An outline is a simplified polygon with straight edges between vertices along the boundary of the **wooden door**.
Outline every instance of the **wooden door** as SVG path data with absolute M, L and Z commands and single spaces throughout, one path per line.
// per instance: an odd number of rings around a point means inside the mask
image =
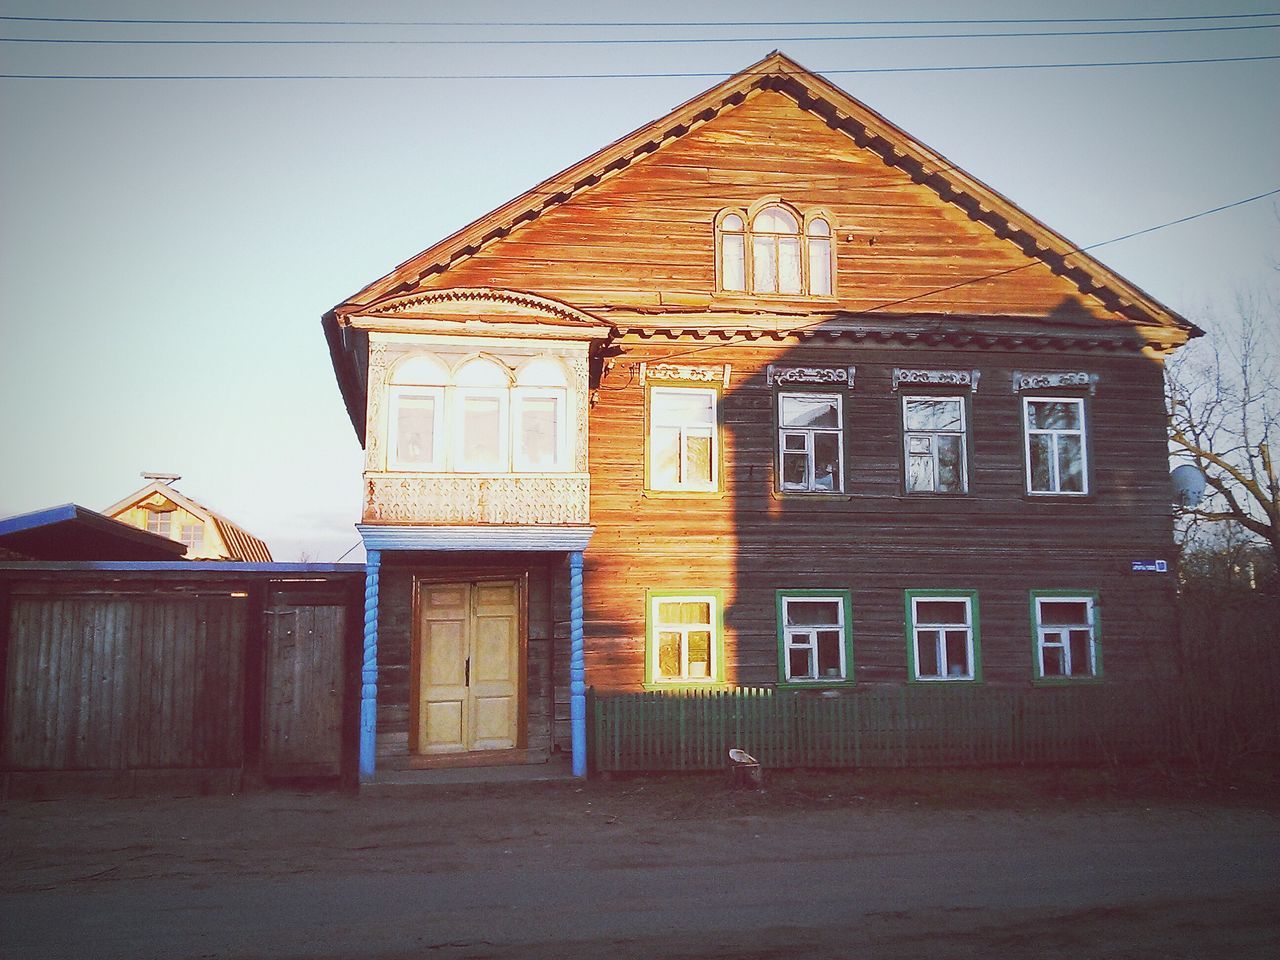
M 341 772 L 345 630 L 345 606 L 289 602 L 275 597 L 266 612 L 266 665 L 264 679 L 263 766 L 267 776 L 338 776 Z
M 418 591 L 414 739 L 418 753 L 433 754 L 510 749 L 518 745 L 521 720 L 520 697 L 520 593 L 518 581 L 481 581 L 456 583 L 420 583 Z

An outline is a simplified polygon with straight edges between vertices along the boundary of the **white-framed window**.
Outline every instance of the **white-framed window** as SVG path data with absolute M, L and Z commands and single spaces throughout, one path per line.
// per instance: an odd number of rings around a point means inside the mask
M 162 511 L 148 510 L 146 514 L 146 531 L 167 538 L 171 537 L 171 525 L 172 511 Z
M 780 681 L 790 683 L 836 683 L 852 679 L 849 622 L 850 594 L 846 591 L 792 591 L 778 590 L 777 594 L 779 625 L 780 659 Z
M 843 491 L 843 431 L 842 398 L 839 394 L 797 393 L 778 393 L 778 423 L 779 489 L 784 492 L 838 493 Z
M 1033 494 L 1055 494 L 1082 495 L 1088 492 L 1088 467 L 1084 400 L 1080 398 L 1040 397 L 1024 397 L 1025 455 L 1027 491 Z
M 774 198 L 759 201 L 746 210 L 729 208 L 718 212 L 715 221 L 715 248 L 717 288 L 725 293 L 746 293 L 767 295 L 829 297 L 833 296 L 836 264 L 833 220 L 826 211 L 814 210 L 804 213 Z
M 184 523 L 181 528 L 180 540 L 187 546 L 190 551 L 198 551 L 203 548 L 204 538 L 204 524 L 198 521 L 193 523 Z
M 908 492 L 960 493 L 967 491 L 967 471 L 965 401 L 963 397 L 902 396 L 904 445 L 905 487 Z
M 654 591 L 648 593 L 648 642 L 646 680 L 654 684 L 673 683 L 713 683 L 723 680 L 723 652 L 721 634 L 721 597 L 718 591 Z
M 469 358 L 453 371 L 433 355 L 419 354 L 405 358 L 393 368 L 388 384 L 388 415 L 387 468 L 391 470 L 465 473 L 560 472 L 572 469 L 571 394 L 568 376 L 561 361 L 548 355 L 532 358 L 514 372 L 495 358 L 480 356 Z
M 977 595 L 972 591 L 912 591 L 907 591 L 908 634 L 910 641 L 911 679 L 921 681 L 969 681 L 979 679 L 978 662 Z
M 649 419 L 648 464 L 648 484 L 650 489 L 658 491 L 715 491 L 719 484 L 718 395 L 717 390 L 697 387 L 651 387 L 648 392 Z
M 1056 591 L 1032 593 L 1033 604 L 1036 678 L 1047 680 L 1061 680 L 1096 677 L 1100 675 L 1100 661 L 1097 642 L 1097 596 L 1089 593 L 1067 593 Z

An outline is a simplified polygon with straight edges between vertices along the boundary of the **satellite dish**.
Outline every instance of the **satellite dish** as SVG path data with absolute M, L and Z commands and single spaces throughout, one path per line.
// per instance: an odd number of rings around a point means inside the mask
M 1171 480 L 1175 495 L 1175 503 L 1179 506 L 1186 508 L 1193 508 L 1198 505 L 1203 497 L 1206 486 L 1205 474 L 1198 468 L 1191 464 L 1182 464 L 1174 469 L 1171 474 Z

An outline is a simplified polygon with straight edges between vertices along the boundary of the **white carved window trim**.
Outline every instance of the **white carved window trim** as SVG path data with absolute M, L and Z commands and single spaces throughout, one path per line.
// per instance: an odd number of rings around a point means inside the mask
M 684 386 L 648 387 L 646 401 L 648 408 L 646 483 L 647 489 L 659 492 L 681 493 L 686 492 L 705 493 L 719 491 L 720 478 L 719 391 L 712 388 Z M 705 394 L 711 400 L 711 415 L 709 424 L 686 424 L 678 422 L 659 422 L 655 413 L 654 397 L 679 393 Z M 673 485 L 659 486 L 653 467 L 654 431 L 659 428 L 678 429 L 678 479 Z M 708 438 L 710 448 L 710 480 L 706 483 L 684 480 L 689 459 L 688 440 L 694 436 Z
M 901 397 L 901 411 L 904 446 L 903 476 L 904 490 L 909 494 L 962 494 L 968 492 L 967 457 L 967 432 L 968 428 L 965 397 L 957 395 L 905 395 Z M 957 404 L 960 412 L 960 430 L 940 430 L 908 429 L 907 410 L 909 402 L 953 402 Z M 960 454 L 960 485 L 958 490 L 938 490 L 938 450 L 937 437 L 958 437 Z M 932 462 L 932 486 L 928 488 L 913 488 L 910 483 L 912 458 L 922 454 L 912 452 L 912 440 L 925 439 L 929 441 L 929 454 Z
M 1024 456 L 1025 488 L 1029 496 L 1086 496 L 1090 493 L 1089 462 L 1085 400 L 1080 397 L 1069 397 L 1031 395 L 1023 397 Z M 1079 429 L 1031 428 L 1030 404 L 1043 402 L 1073 404 L 1078 408 Z M 1062 490 L 1058 452 L 1061 437 L 1075 436 L 1079 439 L 1081 463 L 1081 490 Z M 1031 457 L 1032 437 L 1042 435 L 1052 437 L 1051 480 L 1050 489 L 1034 489 L 1033 476 Z
M 777 395 L 777 414 L 778 426 L 777 449 L 778 458 L 777 492 L 791 494 L 840 494 L 844 492 L 843 482 L 845 470 L 843 397 L 838 393 L 827 393 L 812 391 L 780 391 Z M 783 420 L 783 405 L 786 398 L 832 401 L 836 404 L 837 427 L 803 427 L 784 425 Z M 829 436 L 834 434 L 837 444 L 837 469 L 834 477 L 835 485 L 829 489 L 816 486 L 816 464 L 815 439 L 818 434 Z M 805 454 L 807 460 L 805 485 L 801 487 L 788 487 L 784 480 L 785 457 L 789 455 Z M 793 438 L 804 437 L 804 449 L 787 449 L 788 437 Z
M 813 208 L 803 211 L 777 196 L 761 198 L 746 209 L 732 207 L 719 210 L 714 220 L 714 251 L 716 292 L 730 295 L 743 295 L 795 299 L 832 299 L 836 296 L 837 277 L 836 220 L 830 211 L 823 208 Z M 794 238 L 798 261 L 798 285 L 796 289 L 781 290 L 782 238 Z M 797 224 L 794 232 L 762 229 L 756 226 L 758 218 L 771 209 L 778 209 Z M 771 250 L 770 261 L 773 265 L 774 287 L 765 290 L 756 272 L 756 252 L 758 245 L 762 252 Z M 726 255 L 727 246 L 742 252 L 741 282 L 737 281 L 739 270 L 730 267 Z M 825 271 L 815 271 L 814 266 L 819 261 L 826 267 Z

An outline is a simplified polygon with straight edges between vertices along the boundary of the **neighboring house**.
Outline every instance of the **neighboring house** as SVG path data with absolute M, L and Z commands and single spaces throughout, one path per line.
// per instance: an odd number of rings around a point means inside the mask
M 572 747 L 579 772 L 585 759 L 584 683 L 599 692 L 709 690 L 749 685 L 849 694 L 872 686 L 1001 687 L 1122 683 L 1168 676 L 1173 669 L 1173 578 L 1156 570 L 1173 555 L 1161 362 L 1200 330 L 831 83 L 776 53 L 438 242 L 336 307 L 323 318 L 339 386 L 366 454 L 361 531 L 369 557 L 362 701 L 362 774 L 458 761 L 533 761 Z
M 75 504 L 65 504 L 16 516 L 0 519 L 0 561 L 170 561 L 182 559 L 185 549 L 182 543 L 150 533 Z
M 266 544 L 233 522 L 177 491 L 170 483 L 179 478 L 173 477 L 168 480 L 153 479 L 147 485 L 103 511 L 105 515 L 159 536 L 176 540 L 186 545 L 186 558 L 202 560 L 233 560 L 265 563 L 273 560 Z

